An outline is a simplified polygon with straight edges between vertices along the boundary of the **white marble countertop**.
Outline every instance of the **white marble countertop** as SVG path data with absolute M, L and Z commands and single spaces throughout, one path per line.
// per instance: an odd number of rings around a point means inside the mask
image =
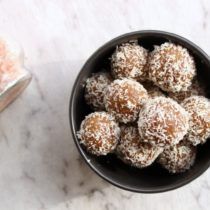
M 114 37 L 127 32 L 144 29 L 157 29 L 169 31 L 180 34 L 193 41 L 210 54 L 210 0 L 178 0 L 174 1 L 164 0 L 123 0 L 106 0 L 77 1 L 59 0 L 21 0 L 0 0 L 0 33 L 8 34 L 16 39 L 23 46 L 25 53 L 25 66 L 32 71 L 34 77 L 32 82 L 25 92 L 10 106 L 0 115 L 0 210 L 53 210 L 82 209 L 89 210 L 99 209 L 103 210 L 128 209 L 155 209 L 159 210 L 178 209 L 190 210 L 195 209 L 209 209 L 210 203 L 210 169 L 204 174 L 190 184 L 177 190 L 165 193 L 148 195 L 131 193 L 116 188 L 102 180 L 89 169 L 80 158 L 71 136 L 68 117 L 68 106 L 71 89 L 76 76 L 87 58 L 101 45 Z

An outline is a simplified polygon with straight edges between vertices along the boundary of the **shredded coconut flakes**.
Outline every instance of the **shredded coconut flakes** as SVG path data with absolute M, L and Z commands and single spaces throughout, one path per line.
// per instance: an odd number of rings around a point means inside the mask
M 187 112 L 176 102 L 170 98 L 162 97 L 157 97 L 148 100 L 145 104 L 141 110 L 139 114 L 138 126 L 140 135 L 144 142 L 148 142 L 154 145 L 164 146 L 166 145 L 175 144 L 179 143 L 187 132 L 189 128 L 189 116 Z
M 129 78 L 131 78 L 137 80 L 144 80 L 145 69 L 144 68 L 147 62 L 148 52 L 147 50 L 142 47 L 138 45 L 137 40 L 135 41 L 136 40 L 129 42 L 116 47 L 116 49 L 111 58 L 111 65 L 113 74 L 116 79 Z
M 105 109 L 104 102 L 104 94 L 106 89 L 111 82 L 112 80 L 111 76 L 106 72 L 99 72 L 101 73 L 92 74 L 94 75 L 86 80 L 85 93 L 85 97 L 86 103 L 92 107 L 93 107 L 94 110 L 103 110 Z
M 190 116 L 190 122 L 189 120 L 190 128 L 188 134 L 188 139 L 193 145 L 202 144 L 206 142 L 206 141 L 210 136 L 210 100 L 202 96 L 191 96 L 183 101 L 182 105 L 188 112 Z
M 115 116 L 118 121 L 121 122 L 126 123 L 135 121 L 137 119 L 140 108 L 141 108 L 145 101 L 148 97 L 147 92 L 141 84 L 133 80 L 124 78 L 125 79 L 119 80 L 114 80 L 109 86 L 106 91 L 105 98 L 105 106 L 107 111 Z
M 80 131 L 77 134 L 78 138 L 80 139 L 80 143 L 84 145 L 90 153 L 97 155 L 105 155 L 111 152 L 115 149 L 119 139 L 120 131 L 118 125 L 115 121 L 114 117 L 113 117 L 109 114 L 105 112 L 94 112 L 85 117 L 85 118 L 82 122 L 80 127 Z
M 133 126 L 122 126 L 121 129 L 121 136 L 119 145 L 117 147 L 117 154 L 120 159 L 124 162 L 132 165 L 139 168 L 143 168 L 148 166 L 152 164 L 158 156 L 163 150 L 163 148 L 155 146 L 152 146 L 151 144 L 143 142 L 142 141 L 139 135 L 137 127 Z
M 196 155 L 196 147 L 193 146 L 188 143 L 187 144 L 185 140 L 183 142 L 182 140 L 179 144 L 167 147 L 164 149 L 163 153 L 161 153 L 158 159 L 158 162 L 171 173 L 180 173 L 185 171 L 189 169 L 194 163 Z
M 196 70 L 195 63 L 193 57 L 189 53 L 187 49 L 179 45 L 176 45 L 172 43 L 167 42 L 159 46 L 155 46 L 155 49 L 150 53 L 148 63 L 148 69 L 149 79 L 152 81 L 164 91 L 173 92 L 186 91 L 191 84 L 193 79 L 196 74 Z

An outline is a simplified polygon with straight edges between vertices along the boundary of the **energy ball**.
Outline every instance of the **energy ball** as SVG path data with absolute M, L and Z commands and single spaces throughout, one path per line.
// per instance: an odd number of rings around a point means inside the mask
M 151 144 L 143 142 L 142 141 L 139 135 L 137 127 L 133 126 L 122 126 L 121 129 L 121 136 L 119 145 L 117 147 L 117 154 L 120 159 L 124 162 L 138 168 L 143 168 L 148 166 L 152 164 L 161 152 L 163 152 L 163 148 L 155 146 L 152 146 Z
M 193 96 L 188 98 L 183 101 L 182 106 L 187 110 L 190 115 L 190 119 L 189 123 L 190 127 L 188 134 L 188 140 L 194 145 L 202 144 L 206 142 L 207 138 L 209 138 L 210 136 L 210 101 L 206 98 L 202 96 Z
M 82 122 L 81 125 L 80 130 L 77 135 L 80 140 L 80 143 L 84 145 L 89 152 L 93 154 L 98 156 L 101 155 L 106 155 L 111 152 L 116 148 L 119 139 L 120 133 L 120 129 L 112 116 L 105 112 L 97 112 L 89 114 Z
M 167 42 L 159 46 L 155 46 L 155 49 L 151 53 L 148 60 L 148 71 L 149 79 L 152 81 L 163 90 L 169 92 L 173 92 L 186 91 L 191 84 L 193 79 L 196 74 L 196 70 L 195 63 L 193 57 L 189 54 L 188 50 L 179 45 L 176 45 L 172 43 Z
M 196 155 L 196 147 L 190 144 L 185 142 L 186 141 L 181 141 L 179 144 L 171 146 L 166 147 L 163 152 L 164 153 L 161 153 L 158 159 L 158 162 L 166 169 L 171 173 L 179 173 L 184 172 L 190 168 L 194 163 Z
M 204 88 L 198 83 L 198 80 L 194 80 L 196 81 L 193 81 L 192 85 L 189 87 L 187 91 L 182 91 L 174 93 L 170 92 L 169 94 L 168 92 L 168 96 L 180 103 L 185 99 L 189 97 L 198 95 L 203 96 L 205 96 Z
M 91 106 L 94 110 L 103 110 L 105 109 L 104 102 L 104 94 L 105 90 L 110 83 L 111 83 L 112 79 L 109 73 L 105 72 L 101 72 L 99 73 L 93 74 L 93 76 L 87 79 L 85 89 L 85 99 L 87 104 Z
M 111 58 L 111 64 L 112 72 L 115 78 L 118 79 L 127 78 L 131 78 L 137 80 L 145 80 L 144 76 L 145 72 L 144 68 L 147 62 L 148 52 L 147 50 L 142 47 L 138 45 L 137 41 L 134 40 L 116 47 L 116 49 Z
M 157 97 L 148 100 L 140 111 L 139 115 L 138 126 L 140 136 L 143 141 L 155 145 L 159 146 L 174 145 L 180 142 L 186 134 L 189 128 L 189 115 L 184 109 L 184 108 L 175 101 L 169 98 L 163 97 Z
M 148 97 L 147 92 L 141 84 L 133 80 L 124 78 L 123 80 L 118 79 L 113 81 L 106 90 L 105 96 L 104 98 L 106 110 L 114 116 L 115 116 L 116 120 L 123 123 L 134 122 L 137 118 L 140 110 L 145 101 Z

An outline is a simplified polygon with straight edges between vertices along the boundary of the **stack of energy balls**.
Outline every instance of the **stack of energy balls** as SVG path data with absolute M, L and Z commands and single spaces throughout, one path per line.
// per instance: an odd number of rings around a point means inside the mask
M 111 74 L 107 71 L 96 73 L 87 79 L 85 89 L 85 99 L 88 105 L 92 107 L 95 112 L 91 113 L 82 121 L 78 136 L 80 143 L 84 145 L 88 152 L 98 156 L 110 153 L 114 153 L 125 163 L 138 168 L 144 168 L 150 166 L 155 160 L 171 173 L 178 173 L 186 171 L 193 165 L 196 155 L 196 145 L 205 143 L 210 136 L 210 101 L 204 97 L 204 91 L 197 81 L 196 72 L 196 67 L 194 59 L 184 47 L 173 43 L 168 42 L 164 43 L 159 46 L 154 46 L 154 50 L 150 52 L 138 44 L 137 39 L 117 46 L 115 51 L 111 57 Z

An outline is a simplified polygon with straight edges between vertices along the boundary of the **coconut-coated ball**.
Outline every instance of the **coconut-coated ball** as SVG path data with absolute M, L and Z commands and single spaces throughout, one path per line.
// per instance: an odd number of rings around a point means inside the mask
M 137 80 L 144 80 L 145 78 L 144 73 L 145 75 L 145 66 L 147 62 L 148 53 L 146 49 L 145 49 L 139 45 L 138 45 L 137 41 L 131 41 L 131 42 L 120 44 L 122 45 L 117 46 L 115 51 L 112 55 L 111 60 L 111 66 L 112 72 L 115 78 L 118 79 L 127 78 L 131 78 Z
M 202 96 L 193 96 L 188 98 L 183 101 L 182 106 L 187 110 L 190 115 L 190 120 L 189 125 L 190 123 L 190 128 L 188 134 L 188 141 L 190 141 L 193 145 L 202 144 L 206 142 L 207 138 L 209 138 L 210 136 L 210 100 Z
M 89 78 L 86 80 L 85 93 L 85 99 L 87 104 L 91 106 L 94 110 L 103 110 L 105 109 L 104 102 L 104 94 L 105 90 L 112 81 L 111 75 L 107 72 L 100 72 L 95 74 L 94 74 Z
M 195 63 L 193 57 L 189 53 L 187 49 L 182 47 L 182 46 L 167 42 L 159 46 L 155 46 L 154 50 L 150 53 L 148 61 L 148 71 L 149 79 L 152 81 L 163 90 L 169 92 L 173 92 L 186 91 L 191 84 L 193 79 L 196 74 L 196 70 Z
M 121 129 L 120 142 L 117 147 L 116 151 L 119 158 L 124 162 L 138 168 L 143 168 L 148 166 L 152 164 L 158 156 L 163 150 L 163 148 L 155 146 L 152 146 L 151 144 L 143 142 L 142 141 L 138 132 L 137 126 L 122 126 Z
M 166 169 L 171 173 L 179 173 L 184 172 L 190 168 L 194 163 L 196 156 L 196 147 L 188 143 L 185 142 L 187 141 L 181 141 L 181 142 L 175 145 L 166 147 L 162 153 L 160 155 L 158 159 L 158 161 L 161 165 L 162 167 Z
M 106 155 L 111 152 L 115 149 L 119 139 L 120 133 L 120 129 L 115 121 L 115 119 L 109 114 L 105 112 L 94 112 L 85 117 L 81 124 L 80 129 L 78 133 L 78 138 L 80 139 L 80 143 L 84 145 L 89 152 L 96 155 Z
M 139 132 L 141 139 L 145 142 L 151 143 L 153 145 L 164 146 L 169 145 L 173 145 L 179 143 L 187 132 L 189 127 L 189 115 L 184 109 L 184 108 L 175 101 L 169 98 L 163 97 L 156 97 L 152 99 L 150 99 L 146 102 L 140 111 L 139 115 L 138 126 Z
M 110 84 L 106 90 L 105 96 L 104 98 L 106 110 L 113 115 L 114 115 L 116 119 L 120 122 L 124 123 L 133 122 L 137 119 L 139 111 L 147 98 L 148 98 L 147 92 L 141 84 L 133 80 L 124 78 L 125 79 L 120 80 L 120 79 L 115 80 Z

